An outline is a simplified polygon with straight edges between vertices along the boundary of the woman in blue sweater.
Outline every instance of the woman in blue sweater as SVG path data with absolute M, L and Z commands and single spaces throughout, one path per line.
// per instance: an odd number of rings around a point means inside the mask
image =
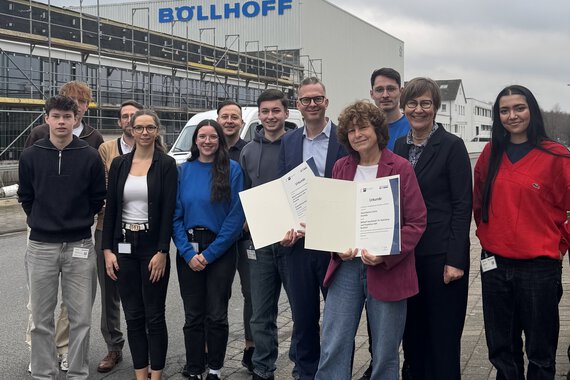
M 221 378 L 229 331 L 227 313 L 232 284 L 236 270 L 237 256 L 236 242 L 240 235 L 244 224 L 244 216 L 238 195 L 243 188 L 243 174 L 238 163 L 229 159 L 228 149 L 221 126 L 215 120 L 204 120 L 198 124 L 192 138 L 191 157 L 179 169 L 177 202 L 173 220 L 173 229 L 174 241 L 178 249 L 177 268 L 181 295 L 185 311 L 185 324 L 183 328 L 186 352 L 186 365 L 181 374 L 192 379 L 201 379 L 206 366 L 210 369 L 206 380 L 216 380 Z

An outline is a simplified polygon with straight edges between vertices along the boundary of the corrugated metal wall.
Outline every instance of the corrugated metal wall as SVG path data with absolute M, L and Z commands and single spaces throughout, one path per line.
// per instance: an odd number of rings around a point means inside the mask
M 143 28 L 147 27 L 147 16 L 150 11 L 150 29 L 156 31 L 186 37 L 188 24 L 188 37 L 194 40 L 245 52 L 246 42 L 250 40 L 246 51 L 263 50 L 267 47 L 276 47 L 280 50 L 295 50 L 300 48 L 300 3 L 296 0 L 290 2 L 291 9 L 285 9 L 282 15 L 278 15 L 278 4 L 280 0 L 276 0 L 272 4 L 275 9 L 268 11 L 266 16 L 261 15 L 261 10 L 256 17 L 245 17 L 242 12 L 244 4 L 252 1 L 204 0 L 187 1 L 180 1 L 155 1 L 110 5 L 100 5 L 99 16 L 108 18 Z M 189 21 L 177 21 L 173 23 L 159 23 L 159 8 L 175 8 L 179 7 L 193 7 L 193 18 Z M 202 6 L 203 16 L 211 17 L 210 6 L 214 5 L 218 14 L 223 14 L 223 10 L 226 3 L 232 5 L 236 3 L 240 4 L 240 18 L 231 17 L 214 20 L 197 20 L 197 7 Z M 229 39 L 226 46 L 226 36 L 239 35 L 240 47 L 229 45 L 233 43 L 233 39 Z M 97 15 L 97 6 L 83 6 L 83 12 Z M 248 6 L 249 13 L 254 13 L 255 7 Z M 187 11 L 182 13 L 182 17 L 190 17 Z M 262 6 L 263 1 L 254 1 Z M 72 8 L 79 11 L 78 6 Z
M 209 12 L 209 6 L 213 4 L 218 9 L 222 9 L 225 3 L 235 4 L 227 0 L 197 0 L 195 1 L 158 1 L 113 5 L 100 5 L 100 16 L 117 20 L 143 28 L 147 28 L 147 15 L 150 15 L 150 28 L 169 34 L 173 31 L 180 36 L 186 36 L 186 29 L 188 24 L 188 36 L 194 40 L 238 50 L 236 38 L 225 38 L 230 35 L 239 35 L 240 51 L 244 53 L 247 42 L 247 51 L 295 50 L 300 49 L 301 62 L 305 67 L 306 75 L 315 75 L 322 78 L 327 88 L 327 94 L 330 100 L 329 115 L 335 121 L 343 107 L 355 100 L 369 98 L 370 85 L 369 81 L 370 75 L 375 68 L 390 67 L 397 69 L 404 78 L 404 42 L 372 25 L 367 23 L 325 0 L 291 0 L 291 9 L 285 10 L 283 15 L 278 15 L 276 10 L 266 16 L 231 18 L 227 19 L 198 21 L 195 14 L 190 22 L 158 23 L 159 8 L 171 8 L 200 5 Z M 96 7 L 84 7 L 83 11 L 96 14 Z M 241 5 L 253 1 L 237 0 Z M 275 8 L 280 0 L 274 0 Z M 254 1 L 261 4 L 264 0 Z

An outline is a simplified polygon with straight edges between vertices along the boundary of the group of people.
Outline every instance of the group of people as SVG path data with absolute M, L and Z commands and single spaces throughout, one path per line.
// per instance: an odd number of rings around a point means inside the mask
M 244 314 L 245 345 L 242 364 L 252 373 L 252 379 L 273 379 L 278 355 L 277 315 L 282 286 L 288 295 L 294 324 L 289 355 L 294 365 L 292 376 L 297 379 L 351 379 L 354 342 L 362 311 L 366 309 L 371 361 L 361 380 L 401 378 L 406 379 L 460 379 L 461 340 L 467 304 L 472 211 L 483 250 L 481 257 L 484 320 L 490 361 L 497 368 L 497 379 L 525 379 L 522 333 L 528 362 L 527 379 L 554 379 L 559 325 L 558 305 L 561 295 L 561 259 L 570 245 L 566 215 L 570 207 L 570 152 L 548 138 L 536 99 L 527 88 L 515 85 L 500 91 L 493 107 L 492 141 L 483 150 L 473 172 L 464 142 L 435 121 L 442 100 L 437 83 L 427 78 L 414 78 L 403 87 L 399 73 L 389 67 L 372 72 L 370 96 L 374 102 L 358 101 L 344 108 L 336 125 L 325 115 L 329 102 L 323 82 L 313 77 L 300 82 L 296 104 L 304 119 L 303 129 L 287 123 L 289 99 L 279 89 L 264 90 L 257 100 L 260 122 L 253 140 L 247 144 L 238 137 L 243 124 L 240 105 L 232 101 L 220 102 L 217 119 L 200 121 L 193 134 L 190 159 L 177 168 L 162 145 L 158 115 L 131 100 L 120 107 L 118 123 L 124 133 L 118 139 L 98 144 L 99 156 L 85 136 L 95 133 L 80 121 L 91 98 L 86 85 L 77 83 L 46 102 L 46 126 L 21 156 L 19 198 L 28 217 L 30 232 L 25 263 L 30 294 L 31 372 L 33 378 L 50 379 L 57 377 L 56 331 L 53 316 L 61 279 L 62 313 L 69 318 L 69 355 L 64 355 L 70 378 L 88 378 L 89 332 L 98 271 L 102 297 L 101 329 L 109 350 L 97 369 L 108 372 L 122 359 L 123 340 L 118 315 L 122 304 L 136 379 L 161 379 L 169 346 L 164 304 L 170 275 L 170 240 L 174 241 L 179 288 L 184 307 L 185 378 L 215 380 L 222 377 L 228 338 L 228 305 L 235 273 L 238 267 L 245 301 Z M 304 248 L 305 225 L 284 232 L 283 241 L 258 249 L 253 248 L 238 193 L 280 177 L 311 157 L 320 176 L 353 182 L 394 175 L 400 175 L 401 253 L 389 256 L 374 256 L 364 247 L 347 247 L 345 252 L 322 252 Z M 90 227 L 99 212 L 93 246 Z M 399 364 L 399 344 L 403 344 L 404 362 Z M 320 328 L 321 296 L 326 302 Z

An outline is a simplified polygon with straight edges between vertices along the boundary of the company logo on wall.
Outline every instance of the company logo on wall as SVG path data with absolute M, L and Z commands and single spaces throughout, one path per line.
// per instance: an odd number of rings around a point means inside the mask
M 237 19 L 242 17 L 252 18 L 260 16 L 267 16 L 271 14 L 283 15 L 287 10 L 291 9 L 293 0 L 263 0 L 261 1 L 255 1 L 235 2 L 220 4 L 200 5 L 192 5 L 169 8 L 159 8 L 158 18 L 160 23 L 170 23 L 176 21 L 191 21 L 216 20 L 236 18 Z

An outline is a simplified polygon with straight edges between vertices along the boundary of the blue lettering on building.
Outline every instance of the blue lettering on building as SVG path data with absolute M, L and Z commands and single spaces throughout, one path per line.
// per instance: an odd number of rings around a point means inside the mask
M 239 3 L 235 3 L 231 4 L 230 3 L 226 3 L 225 5 L 224 3 L 224 18 L 226 19 L 230 18 L 233 13 L 235 19 L 240 17 L 240 8 Z
M 260 12 L 260 4 L 255 1 L 248 1 L 243 4 L 242 8 L 242 12 L 245 17 L 256 17 Z
M 239 19 L 241 16 L 249 18 L 254 18 L 260 16 L 268 16 L 272 14 L 283 15 L 289 10 L 291 10 L 293 5 L 293 0 L 249 0 L 241 2 L 229 2 L 225 3 L 221 6 L 215 4 L 205 5 L 188 5 L 172 8 L 159 8 L 158 13 L 158 21 L 161 23 L 171 23 L 177 21 L 194 21 L 230 19 L 232 18 Z

